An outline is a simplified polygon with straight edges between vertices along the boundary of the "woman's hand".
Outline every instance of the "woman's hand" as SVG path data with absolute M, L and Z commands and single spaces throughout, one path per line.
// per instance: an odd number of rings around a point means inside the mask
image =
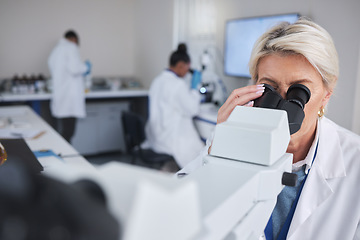
M 263 84 L 259 84 L 261 85 L 254 85 L 248 86 L 241 88 L 235 89 L 230 95 L 220 109 L 219 108 L 217 119 L 217 124 L 221 123 L 227 120 L 227 119 L 233 110 L 236 106 L 253 106 L 254 102 L 251 100 L 253 100 L 259 97 L 263 94 L 265 88 Z
M 256 99 L 262 95 L 265 89 L 264 84 L 259 84 L 261 85 L 254 85 L 248 86 L 241 88 L 235 89 L 230 95 L 220 109 L 219 108 L 217 119 L 217 124 L 221 123 L 227 120 L 227 119 L 233 110 L 236 106 L 248 106 L 252 107 L 254 103 L 252 100 Z M 212 145 L 212 142 L 208 149 L 208 154 L 210 154 Z

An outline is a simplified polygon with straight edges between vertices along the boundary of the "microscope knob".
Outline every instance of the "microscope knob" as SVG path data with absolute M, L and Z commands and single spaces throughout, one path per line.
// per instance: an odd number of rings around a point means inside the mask
M 298 176 L 296 174 L 292 173 L 284 172 L 282 178 L 282 184 L 286 186 L 294 186 L 292 187 L 296 186 L 296 184 Z

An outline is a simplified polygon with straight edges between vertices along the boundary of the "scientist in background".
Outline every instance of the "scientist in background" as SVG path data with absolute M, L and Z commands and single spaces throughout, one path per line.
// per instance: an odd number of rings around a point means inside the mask
M 85 109 L 85 89 L 84 76 L 91 73 L 91 65 L 89 61 L 83 62 L 81 59 L 79 49 L 79 37 L 74 31 L 70 30 L 65 33 L 56 46 L 52 51 L 48 60 L 48 64 L 50 71 L 53 85 L 52 90 L 52 95 L 50 108 L 53 116 L 58 119 L 58 124 L 57 128 L 61 135 L 62 135 L 69 143 L 74 133 L 77 118 L 83 118 L 86 116 Z
M 193 79 L 190 87 L 183 78 L 190 71 L 190 58 L 187 52 L 187 48 L 185 44 L 179 44 L 177 50 L 170 55 L 169 68 L 165 70 L 158 76 L 154 80 L 149 91 L 149 119 L 146 126 L 146 130 L 147 144 L 155 151 L 159 153 L 165 153 L 173 156 L 178 166 L 182 168 L 196 157 L 204 146 L 196 129 L 193 122 L 193 117 L 199 112 L 201 96 L 196 87 L 201 79 L 198 77 Z

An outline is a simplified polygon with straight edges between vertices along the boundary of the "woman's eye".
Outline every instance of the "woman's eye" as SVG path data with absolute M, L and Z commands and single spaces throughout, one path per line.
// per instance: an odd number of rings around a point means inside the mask
M 276 86 L 273 84 L 267 84 L 269 85 L 276 91 L 278 91 L 278 86 Z

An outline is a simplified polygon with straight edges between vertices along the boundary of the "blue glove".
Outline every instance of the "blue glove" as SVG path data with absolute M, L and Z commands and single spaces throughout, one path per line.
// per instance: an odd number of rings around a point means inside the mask
M 92 65 L 89 60 L 86 60 L 85 63 L 87 67 L 87 71 L 82 75 L 85 76 L 91 73 Z
M 196 70 L 194 70 L 194 72 L 192 76 L 191 83 L 191 88 L 194 89 L 198 89 L 198 86 L 201 81 L 201 72 Z

